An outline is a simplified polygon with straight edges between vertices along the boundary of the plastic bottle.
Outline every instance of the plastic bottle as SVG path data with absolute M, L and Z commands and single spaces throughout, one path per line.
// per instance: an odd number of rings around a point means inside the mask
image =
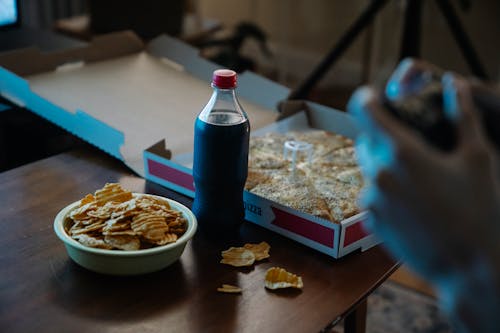
M 237 99 L 235 91 L 237 80 L 237 75 L 233 70 L 214 70 L 212 82 L 213 93 L 209 101 L 198 116 L 195 123 L 193 173 L 195 188 L 195 196 L 192 209 L 198 220 L 200 229 L 218 234 L 231 234 L 236 233 L 244 219 L 243 191 L 248 171 L 248 154 L 250 127 L 248 118 Z

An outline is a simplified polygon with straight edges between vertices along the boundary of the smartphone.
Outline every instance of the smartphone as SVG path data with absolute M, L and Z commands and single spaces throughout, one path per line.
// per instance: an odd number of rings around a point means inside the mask
M 458 139 L 455 125 L 451 119 L 445 115 L 443 104 L 443 90 L 440 78 L 437 78 L 429 82 L 416 93 L 399 100 L 391 100 L 384 94 L 382 100 L 386 109 L 397 118 L 420 133 L 429 143 L 444 151 L 452 151 L 456 145 Z M 481 115 L 483 125 L 490 141 L 500 150 L 500 95 L 489 88 L 473 86 L 472 90 L 473 100 L 477 110 Z

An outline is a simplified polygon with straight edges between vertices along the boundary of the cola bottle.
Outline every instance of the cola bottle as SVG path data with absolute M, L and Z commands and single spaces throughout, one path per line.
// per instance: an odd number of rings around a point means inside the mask
M 213 92 L 211 98 L 195 120 L 193 173 L 195 188 L 195 196 L 192 209 L 198 220 L 200 230 L 208 232 L 230 234 L 237 232 L 244 219 L 244 212 L 243 193 L 248 171 L 248 159 L 250 124 L 246 114 L 238 101 L 235 90 L 237 82 L 237 73 L 231 70 L 223 69 L 214 71 L 212 81 Z

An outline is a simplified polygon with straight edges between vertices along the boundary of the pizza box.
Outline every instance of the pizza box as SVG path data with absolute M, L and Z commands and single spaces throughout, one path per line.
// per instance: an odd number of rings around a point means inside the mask
M 195 118 L 212 93 L 210 83 L 212 71 L 220 67 L 200 57 L 197 49 L 164 34 L 145 45 L 132 32 L 119 32 L 98 37 L 84 47 L 45 54 L 34 48 L 13 51 L 0 54 L 0 94 L 17 105 L 24 107 L 121 160 L 140 176 L 192 197 L 194 192 L 191 168 Z M 366 234 L 362 227 L 363 213 L 336 224 L 283 206 L 245 191 L 246 219 L 336 258 L 359 249 L 364 250 L 378 243 L 374 236 Z M 250 72 L 239 74 L 237 94 L 249 117 L 253 133 L 264 132 L 272 127 L 284 128 L 296 126 L 322 128 L 351 137 L 355 135 L 355 127 L 347 114 L 310 102 L 286 103 L 281 113 L 276 106 L 290 94 L 287 88 Z
M 339 223 L 335 223 L 291 208 L 257 195 L 248 191 L 244 191 L 245 219 L 335 258 L 339 258 L 349 253 L 359 250 L 364 251 L 380 243 L 379 239 L 372 234 L 367 233 L 363 227 L 363 222 L 368 217 L 365 211 L 344 220 Z M 257 130 L 251 132 L 251 136 L 256 136 L 271 132 L 303 131 L 309 129 L 320 129 L 354 138 L 357 131 L 352 119 L 348 114 L 314 103 L 306 101 L 290 101 L 281 103 L 280 116 L 275 122 Z M 194 198 L 195 190 L 191 169 L 193 156 L 192 152 L 173 156 L 164 149 L 164 142 L 159 142 L 144 151 L 144 158 L 146 178 L 186 195 Z

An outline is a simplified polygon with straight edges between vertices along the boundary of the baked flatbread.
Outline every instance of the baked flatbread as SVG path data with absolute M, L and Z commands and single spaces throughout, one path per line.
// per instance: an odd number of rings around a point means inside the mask
M 281 170 L 280 172 L 276 172 L 264 181 L 254 186 L 251 190 L 251 192 L 276 202 L 300 211 L 329 220 L 333 220 L 326 202 L 323 198 L 321 198 L 302 170 L 296 170 L 293 175 L 289 170 Z
M 357 202 L 357 198 L 363 186 L 363 181 L 356 158 L 352 140 L 346 137 L 320 130 L 312 130 L 303 132 L 269 133 L 261 137 L 252 137 L 250 141 L 249 170 L 247 181 L 245 188 L 251 192 L 294 209 L 338 223 L 343 220 L 360 212 Z M 283 157 L 284 144 L 287 140 L 304 141 L 313 144 L 312 162 L 299 159 L 295 171 L 291 171 L 291 163 Z

